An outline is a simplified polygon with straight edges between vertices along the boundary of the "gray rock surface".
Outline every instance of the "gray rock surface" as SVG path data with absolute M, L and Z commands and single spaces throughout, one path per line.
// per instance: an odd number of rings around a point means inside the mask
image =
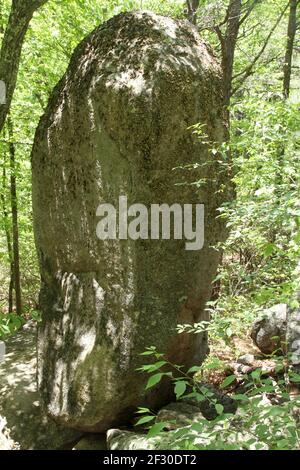
M 292 371 L 300 376 L 300 308 L 288 308 L 286 341 L 289 363 Z M 299 381 L 291 381 L 290 386 L 290 390 L 292 394 L 299 395 L 300 385 Z M 298 301 L 300 300 L 300 296 L 298 293 Z M 297 418 L 299 422 L 299 412 Z
M 0 363 L 4 361 L 5 353 L 6 349 L 5 347 L 5 343 L 2 341 L 0 341 Z
M 68 447 L 71 443 L 79 438 L 80 434 L 76 431 L 62 428 L 47 418 L 42 411 L 40 406 L 36 383 L 36 328 L 33 323 L 29 323 L 21 330 L 6 341 L 7 350 L 5 360 L 0 366 L 0 448 L 6 446 L 12 449 L 18 448 L 26 450 L 39 449 L 48 449 L 53 450 Z
M 157 408 L 170 400 L 172 389 L 163 381 L 145 396 L 146 376 L 135 371 L 146 359 L 139 355 L 148 347 L 154 345 L 175 363 L 189 366 L 201 363 L 207 352 L 207 335 L 176 334 L 177 323 L 193 323 L 208 319 L 204 307 L 211 294 L 211 287 L 221 255 L 211 247 L 227 236 L 224 221 L 216 218 L 217 209 L 230 192 L 230 175 L 224 172 L 203 143 L 188 127 L 201 122 L 210 142 L 222 142 L 227 136 L 227 124 L 222 105 L 220 67 L 191 24 L 145 12 L 131 12 L 116 16 L 96 29 L 76 50 L 66 75 L 55 90 L 37 131 L 32 155 L 34 226 L 42 278 L 41 296 L 42 322 L 39 329 L 38 368 L 39 387 L 46 412 L 61 424 L 91 432 L 102 432 L 127 420 L 136 407 L 143 403 Z M 127 196 L 129 205 L 141 202 L 149 208 L 152 203 L 205 204 L 205 245 L 200 251 L 185 251 L 185 240 L 132 240 L 99 240 L 96 236 L 96 210 L 100 202 L 110 203 L 117 208 L 120 196 Z M 202 170 L 178 168 L 198 163 Z M 198 190 L 192 183 L 200 179 L 207 180 Z
M 86 450 L 107 450 L 106 434 L 91 434 L 90 435 L 86 435 L 81 438 L 75 445 L 72 450 L 81 450 L 79 451 Z
M 195 399 L 190 399 L 186 401 L 197 407 L 205 418 L 208 420 L 214 420 L 218 415 L 218 414 L 215 408 L 215 404 L 219 404 L 223 406 L 223 413 L 235 414 L 238 405 L 236 400 L 234 400 L 229 396 L 221 392 L 215 387 L 211 384 L 202 382 L 198 382 L 199 389 L 203 394 L 206 398 L 199 402 Z M 203 393 L 201 390 L 203 387 Z
M 167 429 L 177 429 L 177 428 L 190 425 L 192 422 L 196 422 L 204 418 L 198 407 L 187 403 L 181 402 L 175 402 L 167 405 L 160 410 L 157 415 L 156 422 L 164 422 L 168 423 Z
M 300 308 L 288 308 L 288 316 L 286 338 L 287 349 L 290 354 L 290 362 L 296 367 L 299 372 L 300 370 Z
M 238 363 L 246 366 L 252 366 L 254 364 L 255 358 L 253 354 L 245 354 L 241 356 L 237 359 L 237 361 Z
M 161 441 L 161 437 L 158 437 L 147 439 L 145 434 L 132 432 L 131 431 L 116 429 L 111 429 L 107 431 L 107 443 L 108 449 L 113 451 L 124 450 L 155 450 L 159 448 L 161 449 L 162 442 Z
M 286 352 L 286 342 L 287 320 L 287 304 L 278 304 L 268 309 L 266 309 L 262 316 L 254 322 L 251 331 L 251 337 L 254 343 L 260 350 L 263 354 L 271 354 L 276 353 L 281 354 Z
M 17 447 L 14 442 L 10 439 L 8 430 L 6 426 L 6 420 L 2 417 L 0 415 L 0 450 L 13 450 Z

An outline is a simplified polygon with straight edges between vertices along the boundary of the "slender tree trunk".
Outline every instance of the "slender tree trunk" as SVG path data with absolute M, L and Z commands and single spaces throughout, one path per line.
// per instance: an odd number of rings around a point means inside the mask
M 0 33 L 2 34 L 4 33 L 3 18 L 3 0 L 0 0 Z
M 197 10 L 199 6 L 200 0 L 187 0 L 187 17 L 190 22 L 195 25 L 196 25 L 197 21 Z
M 230 102 L 232 86 L 233 69 L 235 52 L 238 35 L 240 26 L 241 10 L 242 9 L 241 0 L 230 0 L 227 12 L 227 24 L 225 34 L 221 40 L 222 58 L 222 63 L 224 86 L 223 84 L 224 92 L 224 102 L 225 106 L 229 106 Z
M 284 67 L 283 92 L 284 97 L 287 99 L 290 93 L 291 74 L 292 68 L 292 60 L 294 44 L 295 36 L 297 28 L 297 7 L 299 4 L 299 0 L 290 0 L 289 15 L 288 27 L 287 34 L 287 40 L 285 56 Z
M 22 48 L 28 27 L 33 15 L 36 10 L 49 0 L 12 0 L 12 4 L 7 26 L 3 37 L 0 55 L 0 80 L 4 82 L 6 86 L 6 103 L 0 105 L 0 132 L 2 131 L 11 103 L 16 84 L 19 65 Z
M 11 312 L 13 311 L 13 298 L 14 278 L 13 255 L 12 244 L 11 239 L 9 215 L 9 211 L 7 207 L 6 195 L 5 193 L 7 186 L 6 164 L 5 157 L 4 153 L 4 159 L 2 173 L 2 187 L 1 198 L 3 217 L 5 234 L 6 238 L 8 254 L 10 267 L 10 279 L 8 297 L 8 311 Z
M 289 98 L 290 90 L 291 75 L 292 65 L 292 60 L 294 43 L 297 26 L 296 18 L 297 12 L 297 5 L 299 4 L 299 0 L 290 0 L 289 5 L 289 16 L 287 34 L 287 41 L 286 46 L 284 67 L 283 90 L 283 94 L 285 99 Z M 283 176 L 285 160 L 285 149 L 283 145 L 282 147 L 278 152 L 278 168 L 276 176 L 275 184 L 278 206 L 281 202 L 281 191 L 280 191 L 283 181 Z
M 225 34 L 221 32 L 220 25 L 215 27 L 215 30 L 218 36 L 220 42 L 222 55 L 222 60 L 224 95 L 224 103 L 227 108 L 229 106 L 230 102 L 232 83 L 234 58 L 236 46 L 240 25 L 242 10 L 242 0 L 230 0 L 227 10 L 225 20 L 221 23 L 222 25 L 226 24 Z M 197 11 L 200 1 L 198 0 L 187 0 L 187 16 L 190 22 L 196 25 L 197 19 Z
M 11 205 L 12 219 L 12 238 L 13 258 L 14 280 L 15 295 L 16 311 L 17 315 L 22 315 L 22 304 L 21 285 L 20 266 L 19 243 L 18 211 L 17 188 L 16 169 L 15 146 L 13 142 L 13 124 L 11 119 L 9 115 L 7 122 L 10 142 L 9 146 L 10 160 Z
M 284 64 L 283 91 L 283 95 L 285 99 L 288 99 L 290 94 L 290 89 L 292 69 L 292 63 L 294 44 L 297 27 L 297 7 L 299 4 L 299 0 L 290 0 L 289 5 L 289 16 L 287 34 L 287 39 Z M 300 354 L 299 347 L 295 348 L 294 344 L 298 345 L 299 336 L 294 332 L 298 331 L 300 324 L 300 314 L 299 309 L 292 309 L 291 307 L 287 307 L 287 328 L 286 339 L 288 355 L 289 365 L 293 372 L 299 374 L 300 372 Z M 300 384 L 291 383 L 287 377 L 287 383 L 290 395 L 299 395 L 300 391 Z M 281 183 L 282 181 L 282 171 L 280 171 L 284 163 L 284 148 L 279 156 L 279 173 L 278 178 Z M 298 301 L 300 297 L 298 291 Z

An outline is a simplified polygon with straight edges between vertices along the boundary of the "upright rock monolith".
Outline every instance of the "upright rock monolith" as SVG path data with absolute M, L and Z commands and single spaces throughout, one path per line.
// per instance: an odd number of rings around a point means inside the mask
M 56 421 L 82 430 L 99 432 L 126 421 L 136 406 L 146 403 L 154 407 L 164 404 L 170 396 L 170 387 L 164 383 L 145 393 L 146 376 L 135 370 L 148 359 L 140 355 L 148 346 L 155 346 L 171 360 L 186 367 L 201 363 L 207 351 L 207 335 L 176 334 L 176 324 L 197 322 L 208 319 L 203 307 L 209 298 L 220 255 L 213 247 L 225 238 L 226 232 L 222 219 L 216 219 L 218 207 L 228 195 L 229 177 L 223 166 L 217 163 L 221 157 L 210 152 L 211 142 L 217 148 L 227 137 L 226 115 L 222 107 L 220 68 L 208 47 L 201 40 L 195 28 L 186 21 L 178 21 L 146 12 L 132 12 L 118 15 L 99 27 L 76 49 L 67 72 L 54 91 L 37 131 L 32 157 L 34 225 L 42 279 L 40 298 L 42 317 L 38 340 L 38 379 L 42 400 L 48 412 Z M 202 250 L 186 250 L 186 239 L 173 239 L 171 226 L 171 239 L 147 239 L 143 231 L 143 239 L 98 239 L 96 231 L 100 218 L 96 215 L 99 204 L 107 203 L 118 209 L 120 196 L 127 199 L 127 205 L 142 204 L 150 210 L 150 204 L 205 204 L 205 241 Z M 201 138 L 189 127 L 200 122 Z

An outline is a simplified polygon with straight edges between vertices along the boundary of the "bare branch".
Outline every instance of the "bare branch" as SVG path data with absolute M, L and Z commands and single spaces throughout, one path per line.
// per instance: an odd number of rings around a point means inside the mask
M 289 2 L 282 11 L 270 31 L 263 45 L 251 63 L 244 70 L 237 74 L 236 74 L 235 78 L 242 77 L 240 80 L 239 84 L 232 90 L 232 95 L 237 92 L 239 88 L 243 85 L 244 80 L 250 76 L 256 64 L 264 52 L 274 32 L 288 8 L 289 6 Z
M 240 27 L 246 20 L 250 15 L 257 4 L 258 4 L 259 0 L 253 0 L 249 7 L 248 7 L 246 12 L 241 18 L 239 23 Z

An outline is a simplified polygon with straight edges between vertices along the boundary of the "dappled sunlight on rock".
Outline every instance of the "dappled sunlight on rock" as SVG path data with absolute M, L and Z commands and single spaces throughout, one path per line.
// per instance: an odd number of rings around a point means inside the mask
M 0 448 L 5 445 L 15 449 L 19 447 L 23 449 L 57 449 L 68 445 L 79 437 L 80 433 L 59 427 L 45 416 L 41 409 L 36 384 L 36 327 L 34 323 L 30 322 L 6 342 L 7 350 L 4 361 L 0 366 Z

